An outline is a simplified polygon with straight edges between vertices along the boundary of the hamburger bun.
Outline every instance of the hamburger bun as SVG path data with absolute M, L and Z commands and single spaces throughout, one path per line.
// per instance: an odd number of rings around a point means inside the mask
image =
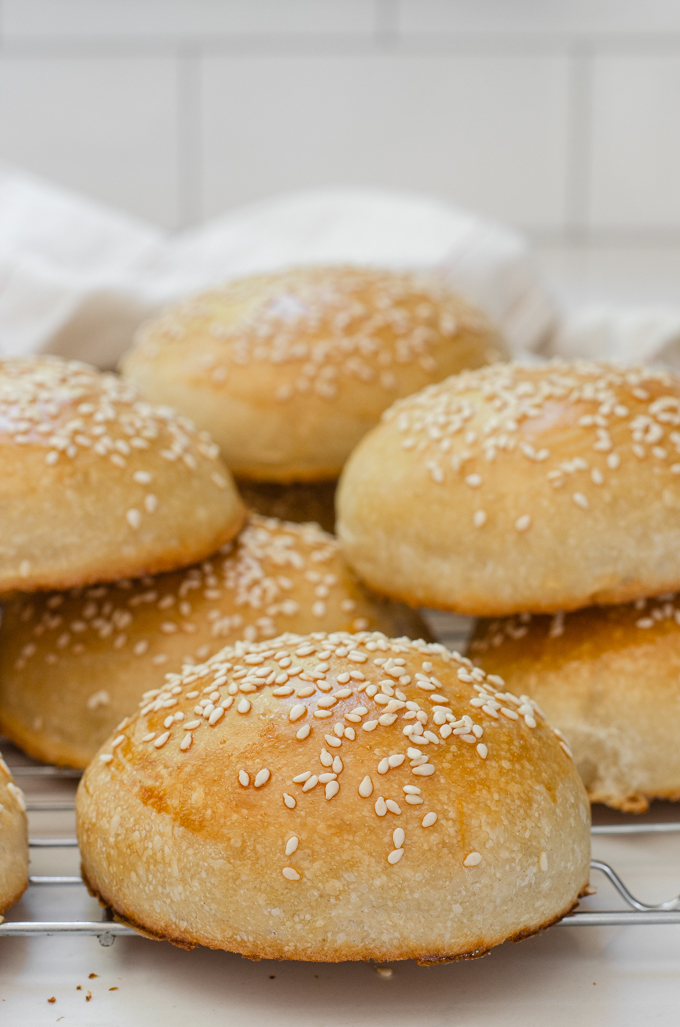
M 319 267 L 295 269 L 244 278 L 178 304 L 140 328 L 136 344 L 122 361 L 122 371 L 154 402 L 171 403 L 213 434 L 227 464 L 237 477 L 272 482 L 335 480 L 353 447 L 392 402 L 465 367 L 476 367 L 504 357 L 505 348 L 486 316 L 431 278 L 413 274 L 353 267 Z
M 395 404 L 352 454 L 337 490 L 338 534 L 347 559 L 362 579 L 375 590 L 410 603 L 482 616 L 567 610 L 597 603 L 614 603 L 680 588 L 680 378 L 673 373 L 584 362 L 531 365 L 505 364 L 461 374 Z
M 369 596 L 343 562 L 336 540 L 313 524 L 298 525 L 252 516 L 237 539 L 207 560 L 186 570 L 65 592 L 17 595 L 5 604 L 0 631 L 0 730 L 35 759 L 84 768 L 116 725 L 136 708 L 142 693 L 163 687 L 167 671 L 179 671 L 183 663 L 203 662 L 226 644 L 244 637 L 254 641 L 273 637 L 285 631 L 376 629 L 419 637 L 428 631 L 418 615 L 406 607 Z
M 13 781 L 8 767 L 0 755 L 0 914 L 17 902 L 28 886 L 28 864 L 29 860 L 28 837 L 28 829 L 25 800 L 22 792 Z
M 44 357 L 0 360 L 0 591 L 63 588 L 166 570 L 202 559 L 236 534 L 246 513 L 230 475 L 209 436 L 172 411 L 142 402 L 133 385 L 81 363 Z
M 680 753 L 677 746 L 680 733 L 680 596 L 670 595 L 618 606 L 589 608 L 555 617 L 525 615 L 501 620 L 478 622 L 468 654 L 488 672 L 502 675 L 512 689 L 528 693 L 566 737 L 591 800 L 629 812 L 644 812 L 653 798 L 680 800 Z
M 379 633 L 312 633 L 226 647 L 210 661 L 171 677 L 105 745 L 84 774 L 75 800 L 83 876 L 93 893 L 119 917 L 148 934 L 186 947 L 201 944 L 253 957 L 328 961 L 414 958 L 425 964 L 481 955 L 506 939 L 526 937 L 569 913 L 588 882 L 590 836 L 588 799 L 567 750 L 530 702 L 502 692 L 468 661 L 438 644 L 387 638 Z

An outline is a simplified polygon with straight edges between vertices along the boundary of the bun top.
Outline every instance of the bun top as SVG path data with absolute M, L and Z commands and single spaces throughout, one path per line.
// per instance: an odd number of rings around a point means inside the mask
M 676 374 L 639 367 L 624 368 L 605 363 L 556 361 L 538 365 L 504 364 L 462 373 L 394 404 L 383 416 L 383 423 L 362 442 L 347 465 L 338 496 L 339 534 L 350 562 L 369 585 L 394 596 L 477 615 L 554 611 L 602 602 L 615 602 L 680 586 L 678 511 L 680 507 L 680 379 Z M 380 574 L 376 568 L 376 534 L 380 527 L 399 544 L 407 538 L 414 553 L 427 550 L 433 561 L 429 582 L 422 581 L 423 562 L 399 579 L 399 562 L 382 555 Z
M 219 459 L 218 448 L 205 432 L 198 432 L 190 421 L 166 407 L 155 407 L 141 400 L 134 385 L 81 363 L 52 357 L 0 360 L 0 472 L 3 484 L 0 494 L 0 590 L 60 587 L 180 566 L 208 554 L 238 531 L 245 513 L 230 475 Z
M 242 638 L 259 642 L 287 631 L 376 629 L 390 633 L 421 637 L 428 630 L 414 611 L 369 595 L 344 563 L 336 540 L 312 524 L 292 524 L 253 515 L 235 541 L 208 559 L 183 571 L 63 592 L 21 595 L 5 603 L 0 631 L 0 730 L 36 758 L 85 767 L 112 728 L 136 706 L 143 691 L 163 685 L 165 672 L 207 659 L 226 644 Z
M 123 361 L 122 372 L 136 381 L 149 397 L 172 402 L 210 430 L 219 443 L 227 464 L 239 475 L 266 481 L 311 480 L 336 477 L 353 446 L 395 398 L 409 394 L 464 367 L 477 366 L 503 357 L 505 348 L 486 316 L 436 281 L 423 275 L 349 267 L 299 268 L 243 279 L 179 304 L 141 328 L 135 347 Z M 279 423 L 288 428 L 282 437 Z
M 404 450 L 414 450 L 436 484 L 458 475 L 484 501 L 484 464 L 490 475 L 505 462 L 521 456 L 526 476 L 548 482 L 555 490 L 571 485 L 594 497 L 602 484 L 615 485 L 611 473 L 626 465 L 636 466 L 643 461 L 674 474 L 680 473 L 680 377 L 669 372 L 585 361 L 570 363 L 557 360 L 537 365 L 509 363 L 461 373 L 395 404 L 383 415 L 386 422 L 396 422 Z M 589 504 L 572 497 L 577 506 L 587 510 Z
M 496 822 L 508 825 L 508 799 L 519 810 L 532 805 L 532 791 L 544 784 L 549 791 L 561 781 L 571 793 L 570 802 L 583 795 L 566 742 L 547 725 L 532 700 L 507 693 L 501 678 L 486 675 L 468 660 L 438 644 L 384 637 L 381 633 L 318 632 L 303 636 L 287 634 L 263 643 L 236 642 L 205 663 L 167 676 L 165 687 L 146 693 L 139 713 L 110 738 L 88 771 L 83 787 L 103 762 L 133 790 L 144 789 L 145 801 L 210 838 L 229 836 L 235 815 L 260 815 L 264 832 L 299 828 L 309 840 L 310 871 L 316 858 L 309 830 L 323 830 L 316 847 L 321 851 L 334 816 L 352 825 L 357 850 L 371 850 L 371 838 L 383 835 L 381 820 L 388 812 L 400 817 L 393 826 L 420 833 L 410 837 L 407 864 L 415 847 L 431 845 L 421 832 L 442 817 L 476 826 L 460 838 L 459 864 L 473 867 L 490 857 L 488 842 Z M 277 872 L 293 882 L 302 871 L 282 860 Z M 394 854 L 375 848 L 375 860 L 396 864 L 405 851 Z M 440 834 L 437 844 L 449 845 Z

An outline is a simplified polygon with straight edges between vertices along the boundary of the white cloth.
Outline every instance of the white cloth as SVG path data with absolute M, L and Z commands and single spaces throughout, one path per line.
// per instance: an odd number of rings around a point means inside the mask
M 243 274 L 309 263 L 349 263 L 430 270 L 484 308 L 500 327 L 516 356 L 534 352 L 680 364 L 680 310 L 657 308 L 628 310 L 600 307 L 559 315 L 534 267 L 526 241 L 518 233 L 448 204 L 413 194 L 370 189 L 323 189 L 283 195 L 235 210 L 194 229 L 172 234 L 8 166 L 0 164 L 0 356 L 49 352 L 82 359 L 103 367 L 112 367 L 130 345 L 139 322 L 168 302 Z
M 138 323 L 159 307 L 175 299 L 239 275 L 293 265 L 342 262 L 433 271 L 484 308 L 499 325 L 515 352 L 534 348 L 544 339 L 555 319 L 552 304 L 532 268 L 526 244 L 519 234 L 448 205 L 415 195 L 364 189 L 325 189 L 281 196 L 239 209 L 192 230 L 173 235 L 11 168 L 0 166 L 0 356 L 49 352 L 82 359 L 101 366 L 113 366 L 130 344 Z
M 680 308 L 660 306 L 616 307 L 609 305 L 590 305 L 564 315 L 545 349 L 549 353 L 569 358 L 584 357 L 625 362 L 657 363 L 680 369 Z

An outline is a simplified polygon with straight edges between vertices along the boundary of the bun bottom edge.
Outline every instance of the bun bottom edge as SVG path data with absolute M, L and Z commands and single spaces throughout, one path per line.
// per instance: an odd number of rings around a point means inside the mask
M 8 899 L 0 898 L 0 916 L 10 909 L 13 905 L 17 903 L 25 893 L 29 885 L 28 877 L 27 875 L 25 881 L 19 890 Z
M 114 921 L 130 927 L 140 935 L 154 941 L 166 941 L 181 949 L 190 950 L 199 945 L 214 950 L 227 951 L 255 961 L 270 959 L 281 961 L 296 961 L 334 963 L 349 962 L 388 962 L 414 959 L 419 966 L 432 966 L 453 962 L 480 958 L 487 955 L 497 946 L 507 941 L 518 942 L 528 939 L 555 925 L 577 908 L 581 898 L 589 893 L 589 882 L 585 883 L 574 900 L 554 916 L 538 925 L 525 928 L 515 933 L 491 942 L 482 941 L 472 949 L 451 953 L 425 953 L 393 951 L 376 954 L 350 954 L 328 957 L 308 955 L 295 956 L 278 954 L 267 950 L 263 947 L 262 951 L 235 947 L 229 948 L 196 938 L 179 937 L 157 931 L 142 924 L 123 913 L 94 886 L 81 865 L 82 879 L 90 894 L 105 908 L 111 910 Z
M 84 754 L 80 756 L 69 746 L 50 741 L 39 733 L 32 731 L 13 718 L 0 715 L 0 734 L 22 751 L 25 755 L 42 763 L 70 769 L 85 770 L 92 758 L 88 755 Z

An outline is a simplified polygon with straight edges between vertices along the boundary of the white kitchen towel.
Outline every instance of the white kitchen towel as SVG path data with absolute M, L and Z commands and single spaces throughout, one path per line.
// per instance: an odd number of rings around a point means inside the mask
M 288 266 L 322 262 L 423 269 L 439 275 L 484 308 L 499 325 L 515 353 L 535 349 L 545 339 L 556 319 L 553 307 L 533 268 L 526 243 L 519 234 L 449 205 L 418 195 L 377 190 L 338 188 L 288 194 L 241 208 L 194 229 L 173 235 L 12 168 L 0 167 L 0 355 L 50 352 L 83 359 L 101 366 L 113 366 L 130 344 L 137 324 L 156 309 L 175 299 L 242 274 Z
M 635 362 L 652 363 L 680 369 L 680 308 L 665 306 L 616 307 L 611 305 L 593 304 L 564 314 L 544 349 L 546 355 L 559 355 L 568 358 L 585 357 L 630 363 Z

